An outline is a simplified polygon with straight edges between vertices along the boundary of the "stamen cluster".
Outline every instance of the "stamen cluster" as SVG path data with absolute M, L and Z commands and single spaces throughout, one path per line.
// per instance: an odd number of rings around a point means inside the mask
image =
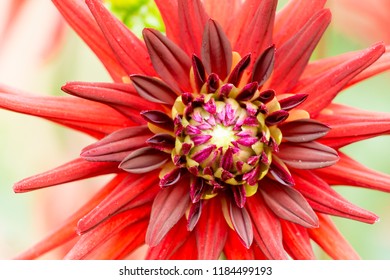
M 242 88 L 238 88 L 229 83 L 223 84 L 216 74 L 211 74 L 199 93 L 186 93 L 178 97 L 173 107 L 173 115 L 176 139 L 175 147 L 172 151 L 172 158 L 175 165 L 182 168 L 187 168 L 190 173 L 203 179 L 202 189 L 196 192 L 204 198 L 215 196 L 220 191 L 229 188 L 243 196 L 250 196 L 256 192 L 259 182 L 267 173 L 272 160 L 272 152 L 277 152 L 282 139 L 281 131 L 277 128 L 277 124 L 283 122 L 288 116 L 288 112 L 280 109 L 280 105 L 276 100 L 274 92 L 270 90 L 259 92 L 257 82 L 250 83 Z M 214 87 L 219 84 L 223 86 Z

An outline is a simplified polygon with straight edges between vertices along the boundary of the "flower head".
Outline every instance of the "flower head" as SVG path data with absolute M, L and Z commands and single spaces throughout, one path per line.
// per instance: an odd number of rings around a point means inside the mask
M 311 54 L 330 21 L 330 11 L 323 8 L 325 1 L 314 1 L 302 8 L 300 1 L 292 1 L 276 14 L 276 0 L 218 1 L 156 1 L 166 25 L 166 35 L 154 29 L 143 29 L 143 42 L 134 35 L 97 0 L 87 0 L 85 5 L 78 0 L 53 1 L 68 21 L 100 58 L 113 78 L 113 83 L 68 82 L 62 89 L 67 93 L 84 98 L 35 98 L 27 96 L 0 94 L 0 105 L 9 109 L 44 117 L 96 137 L 98 141 L 83 149 L 80 158 L 48 172 L 23 180 L 15 185 L 15 191 L 21 192 L 108 173 L 118 174 L 64 226 L 21 257 L 32 258 L 70 239 L 78 240 L 65 258 L 124 258 L 145 242 L 149 245 L 146 258 L 177 259 L 184 258 L 217 259 L 223 254 L 230 259 L 244 258 L 249 259 L 311 259 L 315 257 L 309 240 L 315 240 L 332 258 L 355 258 L 359 257 L 336 229 L 328 215 L 334 215 L 370 223 L 377 222 L 377 216 L 348 202 L 332 189 L 332 185 L 345 184 L 389 191 L 390 176 L 369 170 L 338 150 L 345 145 L 389 132 L 389 114 L 372 113 L 333 103 L 334 97 L 344 88 L 388 68 L 389 62 L 378 60 L 386 50 L 381 42 L 365 50 L 309 63 Z M 77 235 L 72 230 L 77 221 Z

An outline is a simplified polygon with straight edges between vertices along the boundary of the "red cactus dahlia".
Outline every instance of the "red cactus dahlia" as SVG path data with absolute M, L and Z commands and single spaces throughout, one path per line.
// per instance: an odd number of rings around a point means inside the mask
M 15 185 L 15 192 L 23 192 L 109 173 L 117 174 L 99 193 L 54 233 L 18 257 L 34 258 L 73 239 L 74 245 L 65 257 L 74 259 L 95 258 L 125 258 L 144 243 L 149 244 L 146 259 L 217 259 L 222 256 L 231 259 L 313 259 L 312 239 L 334 259 L 359 258 L 355 252 L 336 229 L 328 215 L 334 215 L 369 223 L 377 221 L 376 215 L 351 204 L 332 189 L 331 185 L 349 185 L 389 191 L 390 176 L 370 170 L 339 151 L 341 147 L 357 141 L 388 133 L 390 129 L 390 115 L 365 111 L 333 103 L 334 97 L 344 88 L 389 68 L 389 62 L 379 58 L 387 51 L 381 42 L 367 49 L 309 63 L 312 52 L 330 21 L 330 11 L 323 8 L 325 1 L 307 1 L 292 0 L 280 12 L 276 13 L 277 0 L 216 1 L 210 0 L 156 0 L 166 26 L 166 35 L 152 29 L 144 29 L 142 42 L 96 0 L 53 0 L 66 19 L 99 57 L 113 78 L 113 83 L 69 82 L 62 88 L 65 92 L 78 97 L 34 97 L 17 93 L 0 93 L 0 107 L 45 118 L 88 134 L 99 140 L 82 150 L 81 157 L 45 173 L 25 179 Z

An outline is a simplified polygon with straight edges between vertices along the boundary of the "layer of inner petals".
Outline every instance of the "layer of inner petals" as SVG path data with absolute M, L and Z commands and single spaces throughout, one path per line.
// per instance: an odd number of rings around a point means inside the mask
M 282 122 L 289 113 L 282 110 L 275 98 L 264 103 L 258 98 L 262 95 L 254 83 L 240 88 L 217 80 L 218 87 L 210 92 L 208 83 L 215 83 L 215 79 L 208 79 L 200 93 L 186 93 L 176 99 L 172 112 L 175 125 L 176 144 L 172 152 L 172 159 L 177 168 L 186 168 L 191 174 L 201 178 L 207 185 L 211 187 L 213 192 L 234 186 L 257 187 L 258 182 L 267 174 L 272 160 L 272 152 L 277 151 L 282 139 L 281 131 L 277 127 L 278 122 Z M 243 92 L 248 91 L 250 87 L 250 93 L 245 92 L 245 97 L 240 100 L 240 96 L 244 96 Z

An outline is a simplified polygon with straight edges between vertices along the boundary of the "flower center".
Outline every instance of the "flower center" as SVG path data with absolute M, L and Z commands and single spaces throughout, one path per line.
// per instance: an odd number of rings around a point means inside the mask
M 277 124 L 287 118 L 288 112 L 281 110 L 272 91 L 259 92 L 256 84 L 249 84 L 242 88 L 237 88 L 231 84 L 224 84 L 211 92 L 208 91 L 210 87 L 204 86 L 200 93 L 186 93 L 176 99 L 172 112 L 175 126 L 174 130 L 176 137 L 175 147 L 172 151 L 172 160 L 177 167 L 186 168 L 190 173 L 203 180 L 210 188 L 209 194 L 235 186 L 240 186 L 245 188 L 247 196 L 257 190 L 258 183 L 268 172 L 272 159 L 272 153 L 277 151 L 282 139 L 281 131 L 277 128 Z
M 227 127 L 226 127 L 222 125 L 216 125 L 210 132 L 211 137 L 210 142 L 218 147 L 222 147 L 225 151 L 231 143 L 236 140 L 235 134 L 231 126 Z

